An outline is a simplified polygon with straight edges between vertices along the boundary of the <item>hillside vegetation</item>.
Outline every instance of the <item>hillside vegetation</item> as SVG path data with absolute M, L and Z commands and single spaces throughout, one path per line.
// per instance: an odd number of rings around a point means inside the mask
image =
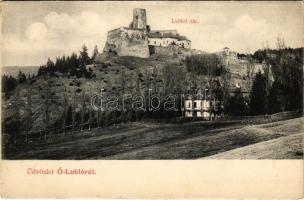
M 93 111 L 90 105 L 90 100 L 93 95 L 100 93 L 100 89 L 104 89 L 105 97 L 116 95 L 121 103 L 123 94 L 145 95 L 144 103 L 148 101 L 147 96 L 148 90 L 152 88 L 152 93 L 162 96 L 174 93 L 179 101 L 179 94 L 195 94 L 208 88 L 208 95 L 212 94 L 216 95 L 221 103 L 221 113 L 232 115 L 242 115 L 274 113 L 289 110 L 302 110 L 302 71 L 301 64 L 303 59 L 300 55 L 303 49 L 260 50 L 251 55 L 247 55 L 228 63 L 222 55 L 210 54 L 200 54 L 187 57 L 156 55 L 146 58 L 109 56 L 100 56 L 96 48 L 92 57 L 88 56 L 85 45 L 79 55 L 75 54 L 65 57 L 58 57 L 55 62 L 49 59 L 45 66 L 40 67 L 36 76 L 25 77 L 21 74 L 17 79 L 6 77 L 2 77 L 2 109 L 3 113 L 2 122 L 4 133 L 18 142 L 18 135 L 22 136 L 20 140 L 24 140 L 28 134 L 44 131 L 45 137 L 52 133 L 51 129 L 61 132 L 93 127 L 103 127 L 115 124 L 148 119 L 173 118 L 182 116 L 179 103 L 177 107 L 178 111 L 166 111 L 162 109 L 153 112 L 143 111 L 135 111 L 131 109 L 124 111 L 110 111 L 102 112 Z M 264 65 L 263 72 L 256 72 L 255 65 Z M 130 107 L 131 102 L 126 102 L 127 107 Z M 164 102 L 160 101 L 162 107 Z M 103 59 L 94 59 L 98 57 Z

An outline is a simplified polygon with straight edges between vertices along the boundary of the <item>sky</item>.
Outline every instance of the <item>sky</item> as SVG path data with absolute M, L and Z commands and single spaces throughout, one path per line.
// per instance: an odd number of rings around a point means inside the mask
M 303 2 L 297 2 L 219 2 L 153 2 L 149 1 L 143 2 L 88 2 L 56 1 L 50 2 L 44 1 L 40 2 L 3 2 L 1 12 L 2 16 L 1 37 L 1 60 L 2 66 L 31 66 L 45 64 L 48 57 L 53 59 L 57 56 L 69 55 L 73 52 L 78 53 L 84 43 L 88 47 L 90 55 L 96 44 L 101 53 L 107 37 L 107 31 L 122 26 L 128 26 L 132 19 L 133 8 L 145 8 L 147 13 L 147 22 L 153 30 L 177 30 L 180 34 L 188 37 L 192 42 L 192 48 L 210 52 L 220 51 L 227 45 L 231 50 L 243 53 L 251 53 L 260 48 L 268 42 L 270 48 L 275 48 L 277 36 L 283 37 L 287 46 L 292 47 L 303 47 Z M 172 23 L 172 19 L 194 19 L 199 23 Z

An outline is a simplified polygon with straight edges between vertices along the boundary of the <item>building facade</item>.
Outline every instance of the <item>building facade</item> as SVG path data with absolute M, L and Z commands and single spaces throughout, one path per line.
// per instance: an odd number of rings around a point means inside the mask
M 210 119 L 211 113 L 210 115 L 211 106 L 211 102 L 210 100 L 194 99 L 196 100 L 190 99 L 186 99 L 185 102 L 184 109 L 185 107 L 185 117 L 190 117 L 190 118 L 194 117 L 201 118 L 208 120 Z

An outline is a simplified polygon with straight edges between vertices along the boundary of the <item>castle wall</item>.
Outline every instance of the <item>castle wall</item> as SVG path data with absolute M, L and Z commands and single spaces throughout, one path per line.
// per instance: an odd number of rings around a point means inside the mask
M 149 57 L 148 38 L 147 40 L 146 34 L 144 30 L 137 30 L 120 27 L 122 28 L 112 30 L 108 32 L 107 41 L 104 50 L 104 52 L 108 52 L 114 53 L 119 56 L 133 56 L 146 58 Z
M 147 58 L 151 55 L 149 55 L 148 41 L 146 40 L 130 38 L 126 38 L 121 41 L 121 46 L 120 53 L 118 53 L 122 56 L 134 56 L 138 57 Z
M 165 55 L 172 56 L 176 54 L 177 54 L 177 49 L 172 47 L 163 47 L 155 46 L 154 50 L 155 52 L 155 54 L 161 55 Z
M 180 57 L 178 58 L 184 59 L 188 56 L 191 56 L 193 52 L 191 49 L 182 48 L 178 46 L 174 46 L 172 45 L 167 47 L 153 46 L 149 46 L 152 47 L 153 47 L 153 52 L 158 55 L 173 56 Z

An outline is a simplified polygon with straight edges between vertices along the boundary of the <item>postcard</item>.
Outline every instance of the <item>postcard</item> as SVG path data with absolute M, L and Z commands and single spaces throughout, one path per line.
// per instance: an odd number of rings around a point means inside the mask
M 303 122 L 303 2 L 295 1 L 284 2 L 268 1 L 263 2 L 187 1 L 100 1 L 3 1 L 1 6 L 1 135 L 0 194 L 6 198 L 228 198 L 279 198 L 298 199 L 303 197 L 303 143 L 304 139 Z

